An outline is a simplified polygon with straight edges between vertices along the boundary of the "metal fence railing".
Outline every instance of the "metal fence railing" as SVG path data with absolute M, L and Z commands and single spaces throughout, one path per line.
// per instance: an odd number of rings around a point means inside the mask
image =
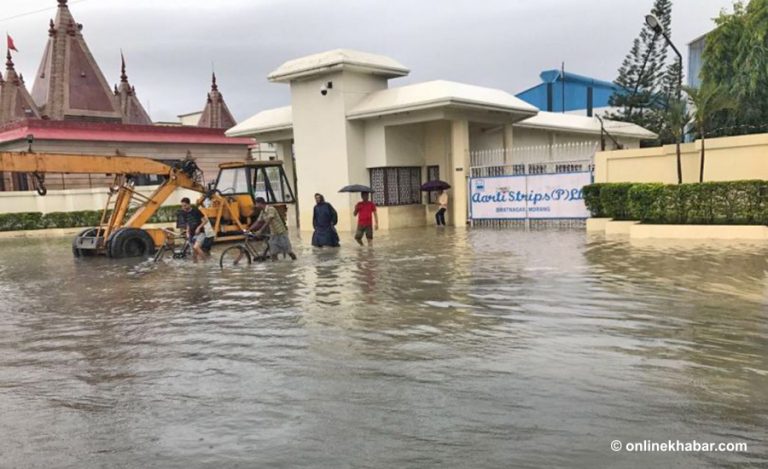
M 549 145 L 522 146 L 507 148 L 476 150 L 470 151 L 470 166 L 475 167 L 521 164 L 535 164 L 545 162 L 554 162 L 588 160 L 592 160 L 598 148 L 598 143 L 593 141 L 573 142 Z
M 523 163 L 493 164 L 485 166 L 472 166 L 470 169 L 470 177 L 476 178 L 481 177 L 514 176 L 568 173 L 578 172 L 594 171 L 593 159 L 584 159 L 582 160 L 549 161 L 534 163 Z

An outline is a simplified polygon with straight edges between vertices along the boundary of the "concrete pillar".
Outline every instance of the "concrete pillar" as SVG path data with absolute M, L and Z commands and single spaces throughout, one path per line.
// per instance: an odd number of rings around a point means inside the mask
M 451 175 L 446 178 L 452 186 L 452 193 L 453 199 L 449 207 L 451 214 L 451 218 L 454 226 L 461 227 L 465 227 L 467 222 L 468 208 L 467 179 L 469 175 L 469 160 L 470 156 L 469 133 L 469 123 L 465 120 L 452 120 L 451 125 Z
M 365 184 L 369 183 L 366 167 L 364 124 L 347 122 L 346 116 L 348 111 L 369 93 L 386 88 L 386 79 L 377 75 L 345 71 L 302 78 L 291 82 L 292 109 L 296 159 L 300 178 L 297 197 L 301 206 L 300 215 L 301 230 L 312 230 L 312 219 L 315 193 L 321 193 L 335 208 L 338 214 L 337 228 L 340 232 L 353 231 L 355 224 L 353 209 L 359 198 L 359 194 L 337 193 L 341 187 L 351 184 Z M 320 88 L 331 81 L 334 86 L 325 94 L 321 94 Z
M 504 164 L 510 164 L 515 163 L 512 161 L 513 153 L 512 155 L 513 141 L 513 125 L 509 124 L 503 126 L 503 136 L 504 158 Z

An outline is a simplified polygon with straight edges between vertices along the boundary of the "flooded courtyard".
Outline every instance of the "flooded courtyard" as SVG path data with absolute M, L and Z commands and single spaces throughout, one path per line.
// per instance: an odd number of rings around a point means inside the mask
M 361 248 L 345 233 L 340 250 L 312 250 L 307 234 L 293 240 L 300 260 L 258 264 L 223 273 L 216 263 L 121 261 L 71 258 L 70 240 L 0 240 L 0 467 L 320 467 L 325 468 L 670 467 L 720 467 L 768 464 L 768 245 L 746 243 L 635 242 L 587 235 L 582 231 L 460 231 L 429 228 L 378 234 L 374 248 Z M 676 440 L 749 444 L 747 452 L 613 452 L 611 441 L 632 442 Z

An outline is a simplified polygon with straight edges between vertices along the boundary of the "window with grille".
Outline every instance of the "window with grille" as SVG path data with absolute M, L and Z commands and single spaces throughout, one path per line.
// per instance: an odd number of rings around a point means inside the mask
M 529 164 L 528 166 L 528 170 L 529 174 L 544 174 L 547 172 L 546 169 L 546 164 Z
M 373 190 L 372 201 L 379 206 L 391 206 L 396 205 L 421 204 L 421 194 L 420 190 L 421 180 L 421 167 L 385 167 L 383 168 L 370 168 L 370 183 Z
M 440 175 L 439 172 L 439 165 L 427 166 L 427 180 L 429 181 L 438 180 Z M 428 193 L 428 204 L 436 204 L 438 196 L 437 197 L 437 192 L 432 191 Z

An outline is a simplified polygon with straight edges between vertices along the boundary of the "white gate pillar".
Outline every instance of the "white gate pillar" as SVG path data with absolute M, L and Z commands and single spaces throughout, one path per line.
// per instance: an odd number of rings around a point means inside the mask
M 453 226 L 460 227 L 466 226 L 468 217 L 468 202 L 467 179 L 469 177 L 470 165 L 469 124 L 467 120 L 452 120 L 451 125 L 451 175 L 449 179 L 452 189 L 453 200 L 449 207 L 451 223 Z
M 504 157 L 503 161 L 505 165 L 509 165 L 514 163 L 512 160 L 513 136 L 513 125 L 509 124 L 503 126 L 503 145 Z

